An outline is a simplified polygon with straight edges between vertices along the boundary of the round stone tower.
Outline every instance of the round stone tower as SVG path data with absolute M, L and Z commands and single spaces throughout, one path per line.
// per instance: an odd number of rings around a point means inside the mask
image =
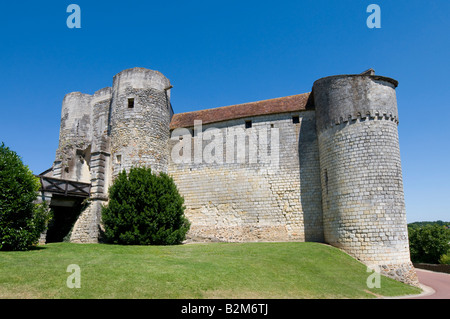
M 89 169 L 90 148 L 91 140 L 91 109 L 90 104 L 92 96 L 78 92 L 73 92 L 65 95 L 62 105 L 59 145 L 56 153 L 56 157 L 53 168 L 53 176 L 59 178 L 85 182 L 90 182 Z
M 113 177 L 124 169 L 128 171 L 133 166 L 140 166 L 151 167 L 154 172 L 167 172 L 169 160 L 168 142 L 170 135 L 169 129 L 170 117 L 170 91 L 171 86 L 169 80 L 159 72 L 142 68 L 131 68 L 123 71 L 114 76 L 113 82 L 110 121 L 111 152 L 113 171 Z
M 365 264 L 379 269 L 381 273 L 407 283 L 416 284 L 417 278 L 410 259 L 398 135 L 398 115 L 395 89 L 398 83 L 390 78 L 368 74 L 359 75 L 341 75 L 322 78 L 314 82 L 313 89 L 319 146 L 322 192 L 324 236 L 326 242 L 342 249 Z

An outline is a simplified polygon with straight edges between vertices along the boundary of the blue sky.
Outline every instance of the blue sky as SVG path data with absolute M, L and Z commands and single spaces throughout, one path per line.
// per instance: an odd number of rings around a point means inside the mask
M 450 157 L 450 92 L 448 83 L 450 48 L 450 2 L 446 0 L 407 0 L 386 1 L 382 0 L 238 1 L 153 1 L 32 0 L 3 2 L 0 8 L 0 64 L 2 73 L 0 77 L 0 140 L 19 154 L 34 173 L 38 174 L 51 166 L 57 149 L 62 99 L 66 93 L 77 91 L 92 94 L 98 89 L 112 85 L 112 77 L 123 69 L 137 66 L 158 70 L 172 81 L 172 105 L 176 113 L 241 103 L 309 92 L 315 79 L 328 75 L 358 73 L 373 67 L 377 74 L 394 78 L 399 81 L 397 93 L 400 120 L 399 131 L 408 222 L 427 220 L 450 220 L 450 172 L 448 164 Z M 66 7 L 73 2 L 81 7 L 81 29 L 68 29 Z M 381 29 L 368 29 L 366 7 L 373 2 L 381 7 Z

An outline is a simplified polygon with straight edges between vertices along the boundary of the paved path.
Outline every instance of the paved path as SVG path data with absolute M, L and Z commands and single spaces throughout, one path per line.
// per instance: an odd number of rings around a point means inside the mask
M 413 297 L 408 297 L 408 299 L 450 299 L 450 274 L 429 271 L 421 269 L 416 268 L 416 272 L 418 276 L 420 284 L 426 285 L 424 293 L 419 296 Z

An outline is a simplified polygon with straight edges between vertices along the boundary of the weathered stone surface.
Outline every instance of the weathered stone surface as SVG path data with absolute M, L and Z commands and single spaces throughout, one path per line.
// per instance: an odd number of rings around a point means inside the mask
M 111 110 L 110 134 L 113 177 L 124 169 L 128 171 L 133 166 L 150 166 L 154 172 L 167 172 L 169 157 L 168 149 L 170 114 L 170 102 L 169 98 L 170 81 L 159 72 L 140 68 L 135 68 L 120 72 L 114 77 Z M 133 107 L 129 108 L 129 99 L 133 100 Z
M 87 161 L 89 161 L 92 136 L 91 121 L 92 112 L 91 105 L 91 96 L 87 94 L 83 94 L 79 92 L 68 93 L 64 98 L 62 108 L 60 132 L 59 145 L 56 156 L 57 169 L 54 170 L 54 177 L 85 182 L 89 182 L 89 169 Z
M 379 269 L 381 274 L 393 279 L 412 285 L 416 286 L 420 286 L 417 274 L 413 265 L 410 261 L 402 264 L 385 264 L 379 265 Z
M 101 200 L 93 200 L 85 206 L 81 213 L 72 230 L 70 238 L 70 242 L 79 243 L 97 243 L 100 235 L 101 223 L 101 206 L 106 202 Z
M 398 122 L 398 114 L 396 101 L 395 88 L 398 83 L 394 80 L 386 77 L 362 75 L 338 75 L 323 78 L 314 82 L 313 90 L 314 92 L 314 103 L 316 107 L 318 132 L 321 132 L 337 124 L 368 118 L 385 118 Z M 327 107 L 317 107 L 318 105 Z
M 215 138 L 220 137 L 219 145 L 221 157 L 213 162 L 207 163 L 208 147 L 211 141 L 200 136 L 183 135 L 184 143 L 187 138 L 191 149 L 190 162 L 178 164 L 171 161 L 168 173 L 173 176 L 180 192 L 185 197 L 186 215 L 192 224 L 189 234 L 190 238 L 210 240 L 214 238 L 224 241 L 277 241 L 298 240 L 323 241 L 323 235 L 321 212 L 321 191 L 319 169 L 317 140 L 315 132 L 315 117 L 313 111 L 302 112 L 298 124 L 293 124 L 292 118 L 300 113 L 286 113 L 246 118 L 205 125 L 201 128 L 204 132 L 216 128 Z M 199 141 L 204 158 L 196 163 L 194 148 Z M 170 142 L 171 154 L 180 141 L 175 135 Z M 234 137 L 234 132 L 242 132 L 245 137 L 245 143 L 239 143 L 239 138 Z M 245 122 L 252 120 L 252 128 L 245 129 Z M 227 161 L 228 152 L 233 152 L 231 159 Z M 252 151 L 255 155 L 252 159 Z

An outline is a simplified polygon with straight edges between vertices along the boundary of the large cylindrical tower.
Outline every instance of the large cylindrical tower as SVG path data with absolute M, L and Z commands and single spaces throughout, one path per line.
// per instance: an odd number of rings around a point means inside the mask
M 124 169 L 128 171 L 133 166 L 140 166 L 151 167 L 154 172 L 167 172 L 169 160 L 168 142 L 170 135 L 169 129 L 170 117 L 170 91 L 171 86 L 169 80 L 160 72 L 142 68 L 131 68 L 123 71 L 114 76 L 113 82 L 110 121 L 111 154 L 113 167 L 113 177 Z
M 369 266 L 378 266 L 381 272 L 398 280 L 414 284 L 418 281 L 410 259 L 398 135 L 398 114 L 395 89 L 398 81 L 386 77 L 363 74 L 361 75 L 341 75 L 322 78 L 315 82 L 313 88 L 319 146 L 322 192 L 324 236 L 326 242 L 342 249 Z

